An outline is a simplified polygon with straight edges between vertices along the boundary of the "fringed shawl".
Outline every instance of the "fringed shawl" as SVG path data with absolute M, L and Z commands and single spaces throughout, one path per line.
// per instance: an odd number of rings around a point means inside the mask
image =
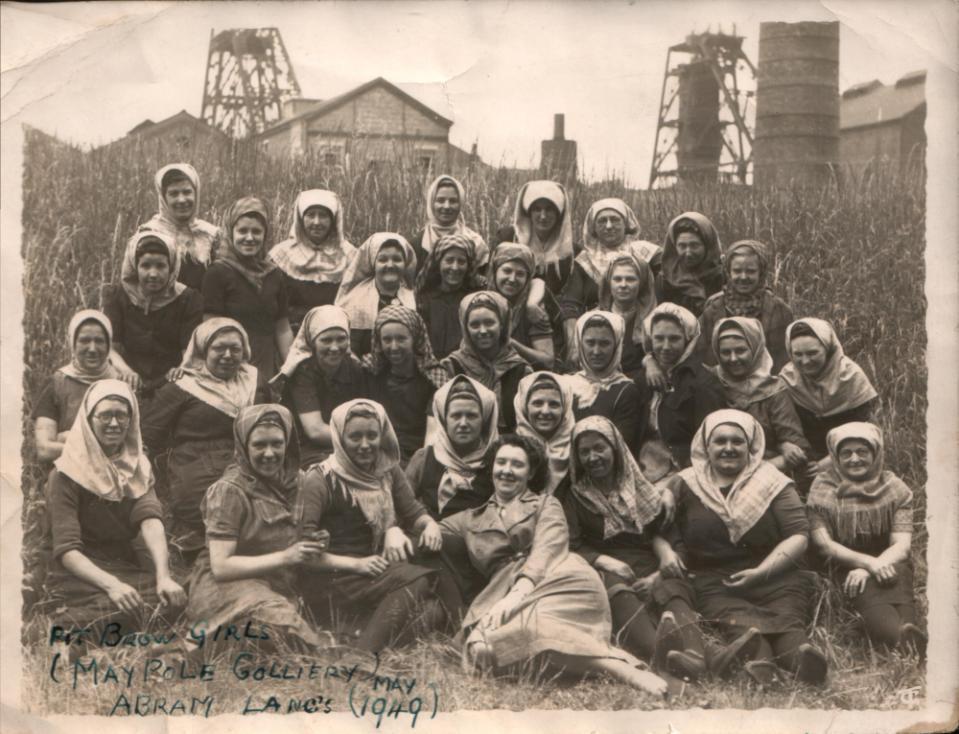
M 456 179 L 448 175 L 441 175 L 432 182 L 426 194 L 426 212 L 427 220 L 421 240 L 421 247 L 429 255 L 441 238 L 450 235 L 460 235 L 468 239 L 473 243 L 478 267 L 484 267 L 488 262 L 490 251 L 484 239 L 476 232 L 468 227 L 465 222 L 464 210 L 465 206 L 465 187 Z M 433 205 L 437 192 L 443 186 L 452 186 L 456 189 L 460 203 L 460 209 L 457 219 L 452 225 L 443 226 L 438 223 L 433 209 Z
M 86 309 L 76 312 L 68 324 L 67 333 L 67 343 L 71 353 L 71 362 L 61 367 L 57 371 L 75 381 L 89 386 L 100 380 L 120 377 L 119 372 L 111 363 L 108 353 L 100 370 L 95 373 L 88 372 L 82 368 L 76 355 L 76 342 L 80 328 L 88 322 L 93 322 L 102 327 L 107 337 L 107 350 L 112 349 L 112 326 L 108 317 L 100 311 L 92 309 Z
M 203 322 L 195 329 L 185 352 L 180 366 L 185 374 L 175 384 L 181 389 L 228 416 L 234 419 L 243 408 L 253 404 L 257 384 L 257 369 L 249 364 L 251 349 L 248 337 L 242 325 L 233 319 L 218 317 Z M 224 331 L 236 331 L 240 335 L 243 347 L 242 363 L 233 379 L 224 380 L 213 375 L 206 366 L 207 351 L 217 335 Z
M 608 270 L 611 259 L 622 253 L 630 253 L 639 260 L 648 263 L 662 250 L 658 245 L 637 239 L 641 229 L 635 213 L 623 200 L 616 198 L 606 198 L 595 202 L 587 212 L 583 226 L 583 250 L 575 259 L 597 285 L 601 286 L 604 277 Z M 623 242 L 615 248 L 609 248 L 600 242 L 595 232 L 595 220 L 601 211 L 610 210 L 616 212 L 625 222 L 625 237 Z
M 766 286 L 769 264 L 768 252 L 765 245 L 755 240 L 742 240 L 735 243 L 727 249 L 723 261 L 726 278 L 724 289 L 723 303 L 726 311 L 730 316 L 745 316 L 759 319 L 762 314 L 762 309 L 766 293 L 772 293 Z M 755 255 L 758 261 L 759 271 L 759 277 L 754 291 L 748 295 L 743 295 L 738 292 L 732 282 L 731 270 L 733 258 L 738 255 Z

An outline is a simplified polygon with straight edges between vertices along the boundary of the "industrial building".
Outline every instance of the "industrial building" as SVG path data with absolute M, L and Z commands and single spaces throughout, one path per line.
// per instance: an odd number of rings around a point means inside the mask
M 177 113 L 158 122 L 146 119 L 131 129 L 124 137 L 110 145 L 138 145 L 141 150 L 154 150 L 158 154 L 171 155 L 175 153 L 187 158 L 200 151 L 208 151 L 212 148 L 225 149 L 231 145 L 230 137 L 184 110 Z

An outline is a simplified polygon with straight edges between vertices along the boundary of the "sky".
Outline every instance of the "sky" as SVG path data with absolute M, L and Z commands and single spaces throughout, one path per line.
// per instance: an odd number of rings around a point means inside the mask
M 3 4 L 0 90 L 3 96 L 2 120 L 24 122 L 78 144 L 97 145 L 118 138 L 144 119 L 160 120 L 182 109 L 199 116 L 210 29 L 274 26 L 280 29 L 305 97 L 328 98 L 380 75 L 387 78 L 452 120 L 451 141 L 467 149 L 475 142 L 483 160 L 529 166 L 538 164 L 540 140 L 551 137 L 554 112 L 566 115 L 566 138 L 577 140 L 581 168 L 591 179 L 618 172 L 634 184 L 645 185 L 648 175 L 667 48 L 692 32 L 735 30 L 746 37 L 745 52 L 756 64 L 760 21 L 840 20 L 840 89 L 875 78 L 889 84 L 906 73 L 951 59 L 954 34 L 928 31 L 955 20 L 948 0 L 917 0 L 913 2 L 695 2 L 513 1 L 449 2 L 126 3 Z

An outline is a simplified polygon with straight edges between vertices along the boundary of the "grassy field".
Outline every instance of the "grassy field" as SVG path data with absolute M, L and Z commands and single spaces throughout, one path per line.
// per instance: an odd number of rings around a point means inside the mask
M 614 182 L 571 187 L 574 224 L 579 226 L 591 201 L 604 196 L 620 196 L 630 202 L 643 226 L 642 238 L 661 242 L 669 219 L 684 210 L 702 211 L 714 221 L 725 243 L 750 237 L 768 243 L 775 254 L 774 289 L 792 305 L 797 316 L 819 316 L 833 321 L 848 354 L 867 370 L 880 394 L 887 463 L 915 490 L 917 523 L 913 542 L 919 610 L 926 616 L 925 448 L 926 399 L 924 266 L 925 182 L 922 171 L 847 177 L 816 189 L 755 190 L 731 185 L 633 192 Z M 30 130 L 26 137 L 23 214 L 24 304 L 24 569 L 28 587 L 37 563 L 41 471 L 35 462 L 29 413 L 45 379 L 68 358 L 63 336 L 68 319 L 77 308 L 98 306 L 100 285 L 117 277 L 123 245 L 136 225 L 156 211 L 153 171 L 178 157 L 121 148 L 83 154 Z M 214 222 L 239 194 L 256 193 L 272 206 L 275 242 L 286 235 L 294 195 L 303 188 L 333 188 L 344 199 L 347 236 L 357 245 L 374 231 L 393 230 L 411 237 L 422 225 L 426 176 L 399 162 L 387 172 L 371 173 L 359 164 L 351 171 L 325 171 L 317 160 L 275 162 L 240 147 L 221 156 L 203 155 L 191 159 L 202 177 L 201 216 Z M 859 708 L 894 708 L 920 702 L 923 673 L 912 660 L 873 653 L 860 638 L 855 620 L 828 594 L 819 601 L 815 636 L 831 660 L 830 684 L 816 691 L 790 682 L 768 692 L 743 683 L 709 683 L 694 687 L 676 706 L 734 707 L 791 706 Z M 598 681 L 571 686 L 527 671 L 518 684 L 463 676 L 447 639 L 437 636 L 383 662 L 395 671 L 411 671 L 438 686 L 441 708 L 625 708 L 661 705 L 621 687 Z M 107 687 L 63 691 L 49 679 L 50 650 L 42 644 L 25 649 L 25 702 L 34 711 L 106 712 L 112 704 Z M 510 218 L 515 191 L 524 179 L 508 169 L 481 170 L 467 176 L 466 218 L 481 234 L 490 235 Z M 224 711 L 242 710 L 246 688 L 218 682 L 193 688 L 215 694 Z M 158 683 L 157 691 L 189 696 L 190 684 Z M 307 695 L 305 684 L 282 682 L 282 695 Z M 146 652 L 131 650 L 116 654 L 117 659 L 142 663 Z M 45 620 L 32 617 L 32 625 L 42 630 Z M 29 606 L 36 596 L 29 589 L 24 597 Z

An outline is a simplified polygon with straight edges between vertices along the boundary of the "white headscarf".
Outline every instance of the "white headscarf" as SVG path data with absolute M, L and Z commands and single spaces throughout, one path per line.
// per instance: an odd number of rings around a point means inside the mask
M 141 228 L 128 240 L 121 269 L 121 285 L 132 304 L 147 314 L 172 302 L 186 290 L 186 286 L 177 281 L 180 268 L 180 257 L 174 240 L 166 233 L 156 230 Z M 138 271 L 138 251 L 143 241 L 149 239 L 157 240 L 166 248 L 169 265 L 169 274 L 162 290 L 154 294 L 145 293 L 140 282 Z
M 249 364 L 251 350 L 248 337 L 242 325 L 233 319 L 218 317 L 203 322 L 195 329 L 185 352 L 180 366 L 186 374 L 174 383 L 183 390 L 230 417 L 235 418 L 241 409 L 253 404 L 257 382 L 257 369 Z M 243 361 L 233 379 L 224 380 L 212 375 L 206 364 L 207 350 L 218 333 L 229 329 L 239 333 L 243 346 Z
M 137 400 L 127 384 L 117 379 L 104 379 L 92 384 L 84 396 L 76 418 L 66 437 L 62 454 L 55 462 L 56 469 L 88 491 L 104 499 L 118 501 L 128 498 L 135 499 L 147 493 L 153 486 L 154 480 L 149 460 L 144 453 L 140 431 L 140 418 Z M 130 419 L 120 454 L 112 459 L 104 453 L 90 423 L 93 411 L 99 402 L 110 398 L 124 401 L 130 408 Z
M 582 409 L 591 407 L 601 391 L 621 382 L 633 382 L 621 370 L 621 363 L 625 330 L 625 323 L 622 317 L 609 311 L 592 310 L 585 313 L 577 320 L 575 329 L 576 353 L 579 358 L 580 371 L 571 376 L 570 380 L 576 399 L 577 408 Z M 615 343 L 613 355 L 607 365 L 601 370 L 596 370 L 589 365 L 582 342 L 587 326 L 594 320 L 602 321 L 611 329 Z
M 215 225 L 200 219 L 196 215 L 200 205 L 200 182 L 198 174 L 194 167 L 185 163 L 175 163 L 162 167 L 154 176 L 155 189 L 158 197 L 158 214 L 144 224 L 143 228 L 163 231 L 173 238 L 181 258 L 187 255 L 197 262 L 206 265 L 210 262 L 219 230 Z M 188 222 L 182 224 L 176 219 L 164 197 L 163 178 L 171 171 L 177 171 L 189 180 L 195 190 L 195 204 L 194 213 Z
M 575 422 L 573 411 L 573 391 L 568 379 L 547 371 L 537 371 L 523 378 L 519 383 L 514 400 L 515 413 L 517 421 L 516 433 L 532 437 L 544 443 L 548 459 L 549 477 L 546 488 L 547 493 L 552 494 L 568 473 L 572 432 Z M 528 401 L 534 391 L 551 388 L 560 391 L 562 406 L 562 416 L 559 424 L 551 436 L 543 436 L 531 423 L 528 410 Z
M 339 283 L 357 250 L 345 237 L 342 206 L 338 195 L 331 191 L 319 189 L 303 190 L 297 197 L 294 206 L 293 216 L 288 239 L 274 246 L 269 254 L 270 259 L 292 279 L 317 283 Z M 310 240 L 303 223 L 303 217 L 307 210 L 317 206 L 327 209 L 333 217 L 333 227 L 323 242 L 317 245 Z
M 475 246 L 476 269 L 485 268 L 489 260 L 490 250 L 484 239 L 476 232 L 468 227 L 465 222 L 464 212 L 465 204 L 465 188 L 458 180 L 448 175 L 441 175 L 432 182 L 426 194 L 426 212 L 427 220 L 421 240 L 421 247 L 427 254 L 431 253 L 436 243 L 444 236 L 456 234 L 467 237 Z M 437 220 L 433 208 L 433 203 L 438 191 L 441 186 L 451 186 L 455 188 L 460 202 L 460 209 L 457 219 L 452 225 L 446 226 L 440 225 Z
M 399 234 L 390 232 L 380 232 L 372 235 L 362 244 L 345 272 L 334 303 L 347 313 L 352 328 L 360 330 L 373 330 L 377 314 L 380 295 L 375 282 L 375 261 L 381 249 L 388 243 L 392 245 L 397 242 L 404 255 L 405 261 L 402 281 L 393 302 L 415 310 L 416 306 L 413 288 L 416 271 L 416 255 L 408 241 Z
M 82 368 L 76 356 L 76 342 L 79 330 L 87 322 L 94 322 L 103 328 L 107 337 L 107 345 L 108 351 L 112 346 L 112 326 L 110 320 L 101 311 L 90 309 L 86 309 L 76 312 L 68 324 L 67 335 L 67 342 L 72 356 L 71 362 L 59 368 L 58 371 L 76 381 L 84 384 L 90 385 L 99 380 L 119 377 L 118 371 L 111 363 L 108 353 L 100 370 L 95 373 L 90 373 Z
M 350 329 L 350 320 L 346 313 L 341 307 L 333 305 L 324 305 L 313 308 L 306 313 L 295 338 L 291 346 L 286 359 L 274 381 L 281 375 L 291 377 L 301 363 L 315 356 L 314 343 L 321 333 L 330 329 L 342 329 L 349 337 Z M 344 357 L 349 359 L 349 353 Z
M 568 196 L 563 185 L 552 181 L 540 180 L 528 182 L 522 186 L 517 196 L 513 217 L 513 226 L 515 233 L 515 242 L 529 246 L 536 258 L 537 274 L 540 275 L 551 266 L 556 266 L 561 260 L 572 257 L 574 250 L 571 214 Z M 540 241 L 533 228 L 529 210 L 533 203 L 540 199 L 544 199 L 552 203 L 559 212 L 560 219 L 546 242 Z
M 638 259 L 648 263 L 662 250 L 657 244 L 637 239 L 641 229 L 635 213 L 623 200 L 616 198 L 606 198 L 596 202 L 588 209 L 583 226 L 583 250 L 575 259 L 598 286 L 602 283 L 612 258 L 624 252 L 628 252 Z M 595 233 L 595 221 L 600 212 L 611 209 L 625 221 L 625 237 L 622 243 L 614 248 L 608 248 L 600 242 Z

